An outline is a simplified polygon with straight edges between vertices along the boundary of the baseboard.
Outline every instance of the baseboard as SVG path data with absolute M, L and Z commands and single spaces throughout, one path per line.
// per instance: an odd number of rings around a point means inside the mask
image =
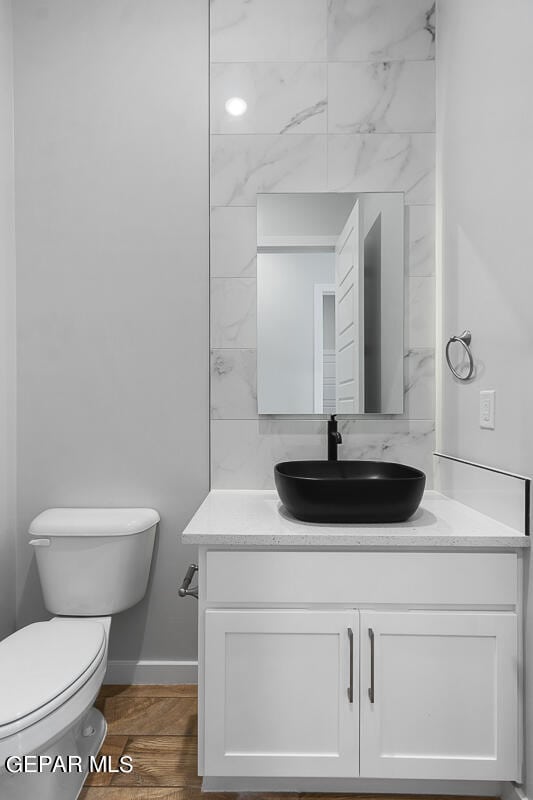
M 509 799 L 503 797 L 504 786 L 501 782 L 473 781 L 384 779 L 345 778 L 267 778 L 203 777 L 202 792 L 230 792 L 251 793 L 255 792 L 274 793 L 279 792 L 300 793 L 355 794 L 374 794 L 445 795 L 450 796 L 454 795 L 503 798 L 502 800 L 518 800 L 517 796 Z
M 118 660 L 110 660 L 108 664 L 104 680 L 104 684 L 196 684 L 198 680 L 198 661 L 192 661 Z
M 527 797 L 524 792 L 520 785 L 513 782 L 508 782 L 504 784 L 501 796 L 501 800 L 527 800 Z

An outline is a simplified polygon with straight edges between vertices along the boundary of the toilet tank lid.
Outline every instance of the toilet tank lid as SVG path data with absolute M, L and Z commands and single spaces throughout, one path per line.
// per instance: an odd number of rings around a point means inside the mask
M 33 536 L 43 536 L 47 537 L 60 536 L 121 536 L 139 533 L 149 529 L 158 523 L 161 518 L 156 510 L 148 508 L 52 508 L 42 512 L 32 521 L 29 527 L 29 534 Z

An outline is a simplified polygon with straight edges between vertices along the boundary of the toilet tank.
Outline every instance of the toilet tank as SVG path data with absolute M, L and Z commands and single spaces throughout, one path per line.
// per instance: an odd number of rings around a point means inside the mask
M 30 543 L 34 548 L 46 608 L 53 614 L 68 616 L 107 616 L 124 610 L 138 603 L 146 593 L 157 525 L 160 518 L 157 511 L 147 508 L 53 508 L 43 512 L 34 519 L 29 527 Z

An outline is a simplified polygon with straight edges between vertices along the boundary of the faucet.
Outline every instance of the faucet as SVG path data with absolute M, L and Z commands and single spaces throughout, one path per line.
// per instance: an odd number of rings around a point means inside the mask
M 338 459 L 338 445 L 342 443 L 342 437 L 337 428 L 337 422 L 336 415 L 332 415 L 328 421 L 327 430 L 327 446 L 328 460 L 337 461 Z

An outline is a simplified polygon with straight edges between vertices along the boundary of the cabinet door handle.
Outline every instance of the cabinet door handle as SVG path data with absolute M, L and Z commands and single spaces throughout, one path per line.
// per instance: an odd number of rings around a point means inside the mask
M 370 640 L 370 687 L 368 691 L 369 697 L 372 704 L 374 703 L 374 691 L 375 669 L 375 662 L 374 639 L 374 633 L 372 628 L 368 628 L 368 632 Z
M 353 703 L 353 694 L 354 676 L 353 671 L 354 667 L 353 662 L 353 640 L 354 638 L 352 629 L 348 627 L 347 631 L 349 640 L 349 686 L 347 690 L 348 698 L 350 703 Z

